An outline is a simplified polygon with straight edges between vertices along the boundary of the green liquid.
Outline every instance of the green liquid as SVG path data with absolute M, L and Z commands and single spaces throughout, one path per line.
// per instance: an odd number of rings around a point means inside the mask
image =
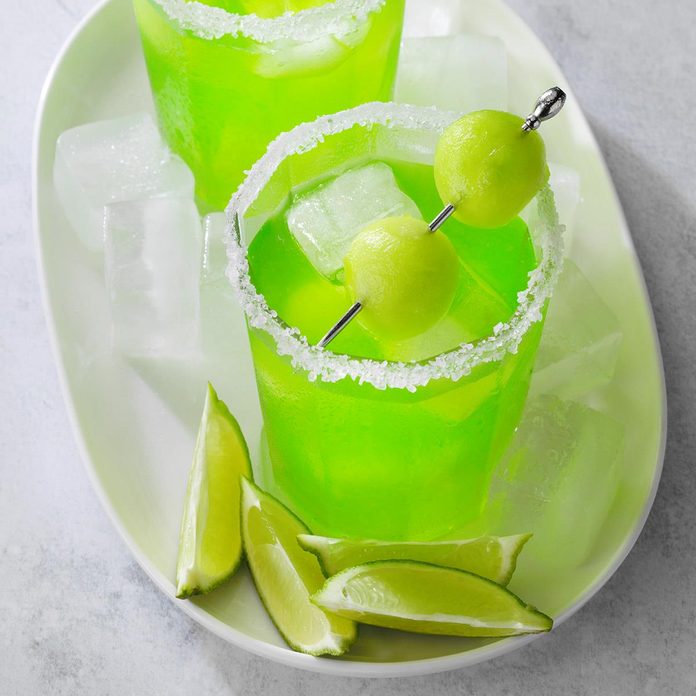
M 305 9 L 322 5 L 332 0 L 203 0 L 205 4 L 221 8 L 231 13 L 240 14 L 245 14 L 252 13 L 264 18 L 269 18 L 276 17 L 288 12 L 296 12 Z
M 134 0 L 135 11 L 161 128 L 171 148 L 185 160 L 194 172 L 199 200 L 212 209 L 222 209 L 243 179 L 243 175 L 263 153 L 271 140 L 299 123 L 312 120 L 318 115 L 332 113 L 372 100 L 388 100 L 391 96 L 398 55 L 404 4 L 404 0 L 388 0 L 354 32 L 342 37 L 326 36 L 309 43 L 284 40 L 269 44 L 262 44 L 242 36 L 204 39 L 182 29 L 164 13 L 155 0 Z M 221 0 L 209 3 L 233 10 L 249 6 L 250 0 Z M 294 4 L 275 0 L 269 6 L 269 16 Z M 323 4 L 303 1 L 303 5 Z
M 497 363 L 482 365 L 457 383 L 440 379 L 413 393 L 399 389 L 380 390 L 346 380 L 333 384 L 311 382 L 278 354 L 269 336 L 253 329 L 250 336 L 264 418 L 267 452 L 265 477 L 273 492 L 283 498 L 314 532 L 330 535 L 391 539 L 432 539 L 455 530 L 479 515 L 485 501 L 490 473 L 510 441 L 524 405 L 541 329 L 538 323 L 528 332 L 518 352 Z M 455 244 L 461 264 L 458 293 L 448 316 L 435 330 L 401 344 L 386 344 L 371 336 L 355 320 L 331 345 L 332 351 L 383 360 L 421 360 L 490 334 L 494 326 L 509 319 L 516 306 L 518 292 L 528 285 L 527 273 L 537 264 L 527 225 L 518 218 L 499 230 L 477 230 L 450 219 L 442 229 Z M 286 207 L 266 222 L 248 247 L 251 276 L 256 287 L 285 322 L 301 329 L 310 342 L 317 342 L 349 306 L 344 288 L 326 279 L 313 268 L 288 230 L 285 218 Z M 389 161 L 401 189 L 415 201 L 426 219 L 432 219 L 442 206 L 433 183 L 432 167 Z

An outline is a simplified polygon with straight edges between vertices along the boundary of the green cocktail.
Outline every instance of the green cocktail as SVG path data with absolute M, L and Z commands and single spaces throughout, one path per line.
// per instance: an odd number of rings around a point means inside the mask
M 207 0 L 206 4 L 181 0 L 133 0 L 161 129 L 170 145 L 194 171 L 199 200 L 214 209 L 222 209 L 250 166 L 261 156 L 269 142 L 278 134 L 319 115 L 355 106 L 370 100 L 390 98 L 396 69 L 405 0 L 293 0 Z M 274 16 L 287 10 L 295 13 Z
M 542 189 L 529 225 L 518 217 L 500 229 L 477 229 L 452 219 L 442 229 L 456 250 L 458 266 L 454 299 L 444 318 L 419 335 L 382 341 L 355 321 L 325 350 L 314 345 L 349 305 L 344 269 L 335 267 L 340 254 L 321 254 L 321 241 L 332 247 L 320 215 L 342 206 L 341 220 L 369 208 L 374 198 L 401 215 L 403 207 L 430 220 L 442 207 L 433 178 L 433 157 L 438 137 L 455 116 L 432 110 L 386 104 L 369 104 L 298 128 L 277 138 L 230 202 L 229 275 L 246 313 L 264 419 L 267 453 L 263 474 L 267 486 L 301 516 L 315 533 L 391 539 L 431 539 L 458 529 L 481 513 L 491 470 L 507 446 L 521 415 L 542 327 L 543 311 L 554 284 L 561 253 L 553 195 Z M 317 238 L 318 252 L 302 234 L 309 229 Z

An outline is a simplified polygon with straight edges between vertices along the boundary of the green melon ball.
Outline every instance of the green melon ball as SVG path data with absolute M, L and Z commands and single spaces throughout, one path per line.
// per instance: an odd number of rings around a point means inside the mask
M 362 302 L 363 308 L 357 319 L 364 327 L 378 338 L 397 340 L 409 338 L 424 332 L 443 318 L 450 308 L 457 287 L 459 274 L 459 261 L 454 247 L 448 238 L 440 232 L 432 233 L 426 222 L 407 216 L 382 219 L 371 223 L 355 238 L 345 258 L 345 281 L 351 300 Z
M 506 112 L 485 110 L 468 114 L 449 126 L 442 135 L 436 150 L 434 172 L 437 188 L 444 204 L 453 204 L 456 208 L 454 216 L 466 224 L 481 228 L 502 227 L 521 212 L 548 180 L 549 176 L 543 139 L 536 131 L 526 132 L 522 130 L 524 119 Z

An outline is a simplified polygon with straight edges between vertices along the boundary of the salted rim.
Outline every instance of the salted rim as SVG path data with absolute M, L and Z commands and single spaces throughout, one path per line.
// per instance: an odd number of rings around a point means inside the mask
M 326 4 L 271 18 L 262 18 L 254 14 L 235 14 L 224 9 L 189 0 L 152 0 L 174 21 L 183 29 L 191 31 L 199 37 L 206 39 L 218 39 L 226 35 L 233 37 L 242 35 L 261 43 L 266 43 L 283 39 L 309 42 L 328 35 L 341 37 L 355 30 L 356 25 L 366 20 L 371 13 L 380 9 L 388 0 L 334 0 Z
M 531 326 L 541 320 L 544 304 L 551 295 L 562 266 L 563 250 L 563 226 L 559 224 L 553 192 L 547 184 L 536 197 L 538 217 L 530 226 L 535 241 L 541 249 L 541 262 L 530 272 L 528 286 L 518 293 L 518 307 L 508 322 L 496 325 L 491 335 L 424 361 L 411 363 L 380 361 L 337 354 L 309 343 L 299 330 L 284 323 L 251 282 L 246 248 L 241 239 L 240 220 L 283 160 L 290 155 L 309 151 L 329 136 L 359 125 L 377 124 L 415 129 L 428 128 L 442 132 L 457 116 L 434 108 L 377 102 L 372 102 L 300 125 L 276 138 L 269 146 L 264 156 L 256 162 L 226 208 L 227 224 L 224 238 L 228 259 L 227 276 L 236 293 L 250 326 L 265 331 L 274 339 L 278 353 L 289 357 L 293 366 L 306 372 L 310 381 L 336 382 L 348 377 L 361 384 L 369 383 L 377 389 L 396 388 L 414 391 L 435 379 L 459 380 L 479 365 L 500 360 L 508 353 L 516 353 L 523 338 Z

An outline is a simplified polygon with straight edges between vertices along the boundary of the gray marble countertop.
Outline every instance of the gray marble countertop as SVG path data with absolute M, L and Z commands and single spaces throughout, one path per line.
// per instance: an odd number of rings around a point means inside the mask
M 0 688 L 2 694 L 145 694 L 222 693 L 258 695 L 439 694 L 685 695 L 696 692 L 696 478 L 693 467 L 696 444 L 696 383 L 693 346 L 696 341 L 696 134 L 696 56 L 693 39 L 696 5 L 693 0 L 617 0 L 585 4 L 566 0 L 509 0 L 557 57 L 600 140 L 626 211 L 654 305 L 665 360 L 670 408 L 670 428 L 664 474 L 653 512 L 633 552 L 609 583 L 586 608 L 547 637 L 501 659 L 471 668 L 429 677 L 381 681 L 339 680 L 281 667 L 236 649 L 204 630 L 175 608 L 139 569 L 108 520 L 88 482 L 69 427 L 46 332 L 31 238 L 30 144 L 35 109 L 42 83 L 59 47 L 95 0 L 2 0 L 0 27 L 0 293 L 3 321 L 0 330 L 0 392 L 2 396 L 0 480 Z

